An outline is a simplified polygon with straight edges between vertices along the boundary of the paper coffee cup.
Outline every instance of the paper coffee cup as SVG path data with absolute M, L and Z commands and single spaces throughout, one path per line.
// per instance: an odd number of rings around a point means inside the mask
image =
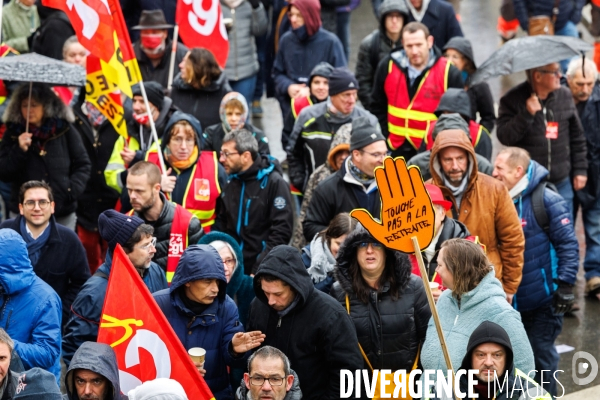
M 435 282 L 429 282 L 430 289 L 433 290 L 439 289 L 439 283 Z
M 187 351 L 193 361 L 202 364 L 204 364 L 205 360 L 206 350 L 202 348 L 198 347 L 193 347 L 195 348 L 191 348 Z

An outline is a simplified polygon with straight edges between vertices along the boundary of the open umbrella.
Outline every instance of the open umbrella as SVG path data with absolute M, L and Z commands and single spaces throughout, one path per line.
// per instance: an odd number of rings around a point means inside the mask
M 592 49 L 593 46 L 578 38 L 563 36 L 559 36 L 537 35 L 514 39 L 509 41 L 491 55 L 477 70 L 469 83 L 471 86 L 497 76 L 510 74 L 542 66 L 580 55 Z

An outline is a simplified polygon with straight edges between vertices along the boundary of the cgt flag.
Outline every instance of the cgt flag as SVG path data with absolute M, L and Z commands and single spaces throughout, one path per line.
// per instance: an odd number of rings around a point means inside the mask
M 115 351 L 118 363 L 120 384 L 124 394 L 147 381 L 159 378 L 170 378 L 178 381 L 184 388 L 189 399 L 202 400 L 209 400 L 214 398 L 204 380 L 200 375 L 170 325 L 142 280 L 119 244 L 114 252 L 113 262 L 109 279 L 98 336 L 98 342 L 109 344 Z

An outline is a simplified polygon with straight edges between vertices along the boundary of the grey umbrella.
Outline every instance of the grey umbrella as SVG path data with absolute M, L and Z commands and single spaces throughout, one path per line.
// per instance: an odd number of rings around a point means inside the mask
M 472 77 L 469 83 L 471 86 L 484 81 L 495 76 L 506 75 L 542 66 L 577 56 L 592 49 L 593 46 L 578 38 L 563 36 L 559 36 L 538 35 L 514 39 L 509 41 L 496 51 L 483 63 L 480 66 Z

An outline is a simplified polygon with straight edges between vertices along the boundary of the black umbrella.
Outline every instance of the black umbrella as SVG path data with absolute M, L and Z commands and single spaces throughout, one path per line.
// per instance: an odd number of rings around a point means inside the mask
M 473 85 L 485 81 L 490 78 L 502 75 L 506 75 L 542 66 L 577 56 L 592 49 L 592 45 L 576 37 L 559 36 L 538 35 L 514 39 L 509 41 L 496 51 L 483 63 L 480 66 L 472 77 L 468 85 Z

